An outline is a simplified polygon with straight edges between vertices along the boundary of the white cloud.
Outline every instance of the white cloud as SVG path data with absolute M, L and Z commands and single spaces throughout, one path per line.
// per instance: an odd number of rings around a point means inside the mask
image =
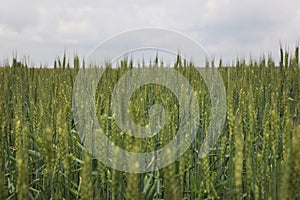
M 19 55 L 29 54 L 36 63 L 47 63 L 52 64 L 54 58 L 62 53 L 65 49 L 72 55 L 76 50 L 82 57 L 98 43 L 119 32 L 136 28 L 151 26 L 174 29 L 186 34 L 203 44 L 211 54 L 218 58 L 222 56 L 226 60 L 232 61 L 238 56 L 246 56 L 252 55 L 258 58 L 264 51 L 267 55 L 270 51 L 278 60 L 279 41 L 286 43 L 292 48 L 300 38 L 300 2 L 296 0 L 283 1 L 275 0 L 267 0 L 263 1 L 255 0 L 250 1 L 242 0 L 209 0 L 197 1 L 193 0 L 181 1 L 177 0 L 171 1 L 149 1 L 145 0 L 115 1 L 103 0 L 73 1 L 69 0 L 63 1 L 54 0 L 45 2 L 32 0 L 24 1 L 11 0 L 2 2 L 0 9 L 0 60 L 10 57 L 12 51 L 17 50 Z

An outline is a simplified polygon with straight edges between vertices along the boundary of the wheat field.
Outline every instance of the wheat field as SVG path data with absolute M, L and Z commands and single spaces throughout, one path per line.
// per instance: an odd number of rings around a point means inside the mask
M 83 62 L 76 55 L 72 62 L 68 62 L 66 57 L 55 60 L 54 68 L 38 68 L 14 58 L 12 64 L 6 63 L 0 69 L 0 160 L 0 199 L 101 199 L 105 200 L 138 199 L 187 199 L 300 199 L 300 81 L 299 48 L 297 47 L 292 55 L 280 48 L 281 61 L 277 67 L 271 57 L 247 63 L 242 60 L 237 60 L 234 66 L 223 66 L 222 60 L 215 69 L 221 73 L 226 88 L 227 100 L 227 109 L 226 120 L 219 139 L 206 157 L 198 158 L 199 151 L 209 125 L 210 97 L 204 82 L 192 63 L 177 59 L 174 68 L 189 81 L 197 95 L 200 111 L 200 124 L 196 139 L 180 159 L 165 168 L 145 173 L 126 173 L 107 167 L 88 153 L 80 140 L 73 117 L 72 98 L 72 90 L 76 75 Z M 147 139 L 136 139 L 127 135 L 117 126 L 110 109 L 112 90 L 122 75 L 132 68 L 133 63 L 124 59 L 117 68 L 108 67 L 98 85 L 96 100 L 97 117 L 108 138 L 117 145 L 127 150 L 137 152 L 149 152 L 162 147 L 172 140 L 178 127 L 178 102 L 170 90 L 159 85 L 151 84 L 143 86 L 135 92 L 130 101 L 130 113 L 136 124 L 147 125 L 146 111 L 155 103 L 161 103 L 169 114 L 166 123 L 158 135 Z M 152 67 L 161 67 L 159 62 L 153 62 Z M 215 63 L 207 63 L 209 68 Z

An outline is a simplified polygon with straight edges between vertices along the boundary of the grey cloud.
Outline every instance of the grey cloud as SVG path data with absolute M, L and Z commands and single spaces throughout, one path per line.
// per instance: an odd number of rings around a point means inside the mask
M 21 32 L 26 28 L 34 26 L 37 24 L 37 13 L 33 6 L 31 6 L 23 2 L 12 5 L 0 6 L 0 24 L 1 24 L 8 27 L 12 30 L 20 33 Z
M 0 9 L 0 61 L 11 54 L 12 50 L 16 49 L 25 54 L 29 52 L 34 60 L 38 62 L 45 62 L 52 63 L 53 58 L 58 55 L 65 49 L 72 52 L 77 51 L 85 54 L 100 42 L 119 32 L 140 27 L 155 26 L 177 30 L 192 37 L 197 41 L 202 43 L 212 54 L 234 59 L 238 53 L 247 54 L 253 52 L 259 55 L 261 50 L 276 52 L 279 40 L 295 43 L 300 37 L 300 2 L 296 0 L 283 1 L 275 0 L 266 0 L 262 1 L 256 0 L 249 1 L 243 0 L 238 1 L 230 0 L 209 0 L 199 1 L 189 0 L 183 1 L 175 0 L 171 2 L 163 1 L 132 0 L 128 1 L 106 0 L 98 1 L 94 0 L 80 1 L 72 0 L 60 1 L 56 0 L 50 1 L 43 1 L 29 0 L 25 2 L 13 0 L 2 2 Z

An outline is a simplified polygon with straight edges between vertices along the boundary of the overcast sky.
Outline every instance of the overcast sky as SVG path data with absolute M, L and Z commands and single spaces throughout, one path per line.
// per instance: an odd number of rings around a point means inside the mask
M 210 54 L 217 59 L 221 57 L 228 62 L 235 60 L 237 56 L 249 59 L 250 55 L 257 59 L 263 54 L 271 53 L 277 62 L 279 51 L 279 41 L 293 51 L 296 44 L 300 39 L 300 0 L 281 1 L 277 0 L 253 0 L 249 1 L 241 0 L 175 0 L 171 1 L 157 0 L 131 0 L 125 1 L 117 0 L 90 0 L 82 1 L 70 0 L 60 1 L 56 0 L 48 1 L 39 1 L 29 0 L 25 1 L 13 0 L 1 0 L 0 13 L 0 61 L 4 61 L 6 58 L 11 59 L 13 52 L 17 52 L 19 58 L 29 54 L 32 63 L 33 61 L 36 65 L 43 64 L 52 65 L 55 57 L 62 56 L 64 49 L 71 58 L 76 51 L 82 58 L 100 42 L 120 32 L 143 27 L 158 27 L 172 29 L 186 34 L 203 45 Z

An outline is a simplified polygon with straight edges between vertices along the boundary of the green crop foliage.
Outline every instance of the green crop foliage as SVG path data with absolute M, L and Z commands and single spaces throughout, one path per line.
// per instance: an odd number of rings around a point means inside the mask
M 187 199 L 300 199 L 300 81 L 299 48 L 297 47 L 293 56 L 280 48 L 281 60 L 277 68 L 271 57 L 248 63 L 238 59 L 235 66 L 223 66 L 221 59 L 218 69 L 223 78 L 227 96 L 227 116 L 222 132 L 218 141 L 206 157 L 200 159 L 198 155 L 209 125 L 211 106 L 209 93 L 203 80 L 193 64 L 182 60 L 179 55 L 173 68 L 183 75 L 191 84 L 198 99 L 200 111 L 199 127 L 196 139 L 180 159 L 162 169 L 157 170 L 152 166 L 155 171 L 144 173 L 125 173 L 105 166 L 86 151 L 79 138 L 72 112 L 72 89 L 77 72 L 83 64 L 77 55 L 71 64 L 66 57 L 55 60 L 53 69 L 30 67 L 14 58 L 12 64 L 7 64 L 0 68 L 0 185 L 0 199 L 101 199 L 105 200 L 134 199 Z M 115 145 L 132 152 L 149 152 L 161 148 L 173 139 L 179 126 L 179 102 L 170 90 L 160 85 L 148 84 L 138 88 L 132 96 L 129 103 L 129 113 L 135 123 L 143 127 L 148 124 L 147 112 L 151 106 L 158 103 L 162 105 L 167 113 L 166 122 L 158 134 L 150 138 L 143 139 L 131 137 L 118 127 L 111 110 L 111 96 L 115 85 L 122 76 L 132 68 L 133 62 L 124 59 L 117 68 L 108 67 L 99 82 L 95 99 L 96 116 L 105 134 Z M 161 67 L 157 58 L 151 67 Z

